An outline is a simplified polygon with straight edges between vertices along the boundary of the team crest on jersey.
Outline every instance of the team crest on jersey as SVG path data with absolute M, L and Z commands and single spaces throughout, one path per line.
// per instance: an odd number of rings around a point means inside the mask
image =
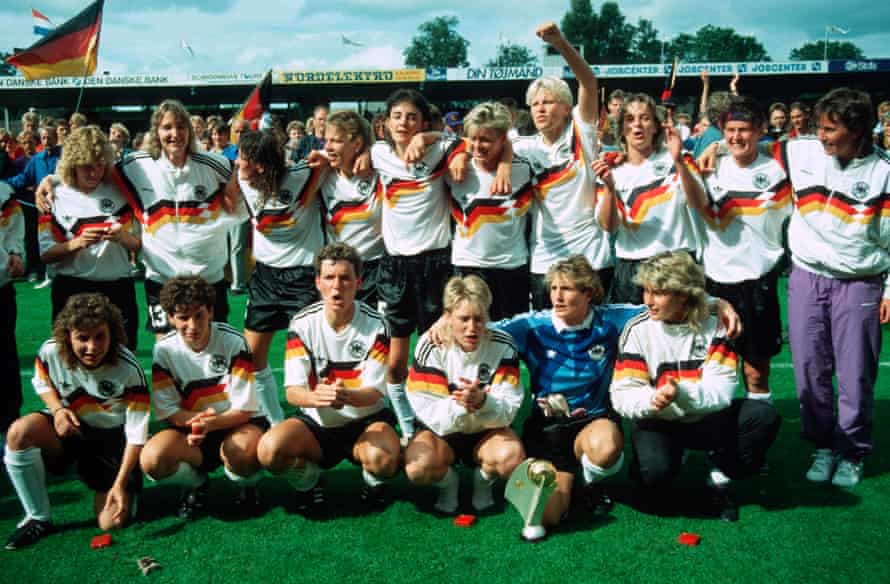
M 485 363 L 481 363 L 478 369 L 478 379 L 480 386 L 482 386 L 490 384 L 492 380 L 492 371 L 490 366 Z
M 411 164 L 411 169 L 412 175 L 416 178 L 420 178 L 429 175 L 429 167 L 422 161 Z
M 591 346 L 588 352 L 589 357 L 594 361 L 601 361 L 605 357 L 606 351 L 605 346 L 600 344 Z
M 859 181 L 853 185 L 852 194 L 858 198 L 863 198 L 868 196 L 870 189 L 868 183 L 863 181 Z
M 107 214 L 111 213 L 115 210 L 115 206 L 113 201 L 104 197 L 100 202 L 100 207 L 101 211 Z
M 366 354 L 367 350 L 366 346 L 360 341 L 356 340 L 349 344 L 349 351 L 351 356 L 356 359 L 360 359 Z
M 653 170 L 654 174 L 658 177 L 662 177 L 666 176 L 668 172 L 668 166 L 664 163 L 659 161 L 653 164 Z
M 704 339 L 700 337 L 696 337 L 693 342 L 692 349 L 692 358 L 697 359 L 702 359 L 706 356 L 707 350 L 706 344 Z
M 559 146 L 557 154 L 559 158 L 566 158 L 571 155 L 570 146 L 566 143 L 564 143 Z
M 769 180 L 768 176 L 764 173 L 757 173 L 753 179 L 753 183 L 756 188 L 761 190 L 766 189 L 769 185 Z
M 103 397 L 110 397 L 115 394 L 115 389 L 114 385 L 111 381 L 107 380 L 101 380 L 98 385 L 98 390 L 99 394 Z
M 207 196 L 207 190 L 205 186 L 201 185 L 196 185 L 194 188 L 194 193 L 195 197 L 199 200 L 204 200 Z
M 286 189 L 281 189 L 278 194 L 278 198 L 281 203 L 285 205 L 289 205 L 291 203 L 293 196 L 290 190 Z
M 368 196 L 372 191 L 372 183 L 368 180 L 362 180 L 357 183 L 357 189 L 359 193 L 363 196 Z
M 210 368 L 213 372 L 218 373 L 224 373 L 227 369 L 227 361 L 224 355 L 218 354 L 213 354 L 210 359 Z

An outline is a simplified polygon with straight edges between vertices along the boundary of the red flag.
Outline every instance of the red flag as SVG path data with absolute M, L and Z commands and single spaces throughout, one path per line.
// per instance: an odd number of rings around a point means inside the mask
M 671 73 L 666 80 L 665 86 L 661 95 L 661 102 L 664 103 L 670 101 L 675 84 L 679 68 L 680 61 L 679 56 L 675 56 L 672 68 Z
M 236 121 L 243 120 L 249 120 L 251 129 L 256 130 L 258 127 L 259 121 L 264 112 L 269 109 L 271 93 L 272 77 L 272 70 L 270 69 L 264 76 L 247 98 L 239 112 L 232 119 L 232 127 Z M 229 139 L 234 143 L 236 138 L 232 134 Z
M 92 74 L 96 69 L 103 5 L 105 0 L 97 0 L 76 16 L 55 29 L 29 48 L 19 51 L 7 58 L 6 62 L 18 68 L 28 80 L 67 76 L 84 76 Z

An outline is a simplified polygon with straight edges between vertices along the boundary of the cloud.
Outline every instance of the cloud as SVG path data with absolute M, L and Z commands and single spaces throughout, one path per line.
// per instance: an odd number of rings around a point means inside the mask
M 377 47 L 369 47 L 355 53 L 338 62 L 333 65 L 333 69 L 396 69 L 404 67 L 404 58 L 401 51 L 391 46 L 379 46 Z

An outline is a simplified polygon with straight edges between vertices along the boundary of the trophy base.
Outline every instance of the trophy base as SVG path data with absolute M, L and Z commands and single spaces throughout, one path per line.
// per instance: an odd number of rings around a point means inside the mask
M 537 542 L 547 538 L 547 531 L 542 525 L 530 525 L 524 527 L 521 531 L 521 537 L 524 541 L 531 542 Z

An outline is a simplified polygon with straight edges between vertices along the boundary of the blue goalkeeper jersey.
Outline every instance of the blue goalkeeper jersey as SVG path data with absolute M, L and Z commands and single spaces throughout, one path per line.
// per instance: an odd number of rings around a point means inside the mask
M 506 332 L 512 336 L 529 371 L 531 390 L 535 398 L 558 393 L 564 395 L 571 409 L 583 408 L 590 414 L 601 413 L 610 409 L 609 390 L 616 357 L 619 337 L 625 325 L 629 320 L 646 310 L 643 306 L 627 304 L 612 304 L 593 307 L 583 323 L 576 326 L 567 326 L 553 317 L 551 310 L 527 313 L 493 323 L 493 327 Z

